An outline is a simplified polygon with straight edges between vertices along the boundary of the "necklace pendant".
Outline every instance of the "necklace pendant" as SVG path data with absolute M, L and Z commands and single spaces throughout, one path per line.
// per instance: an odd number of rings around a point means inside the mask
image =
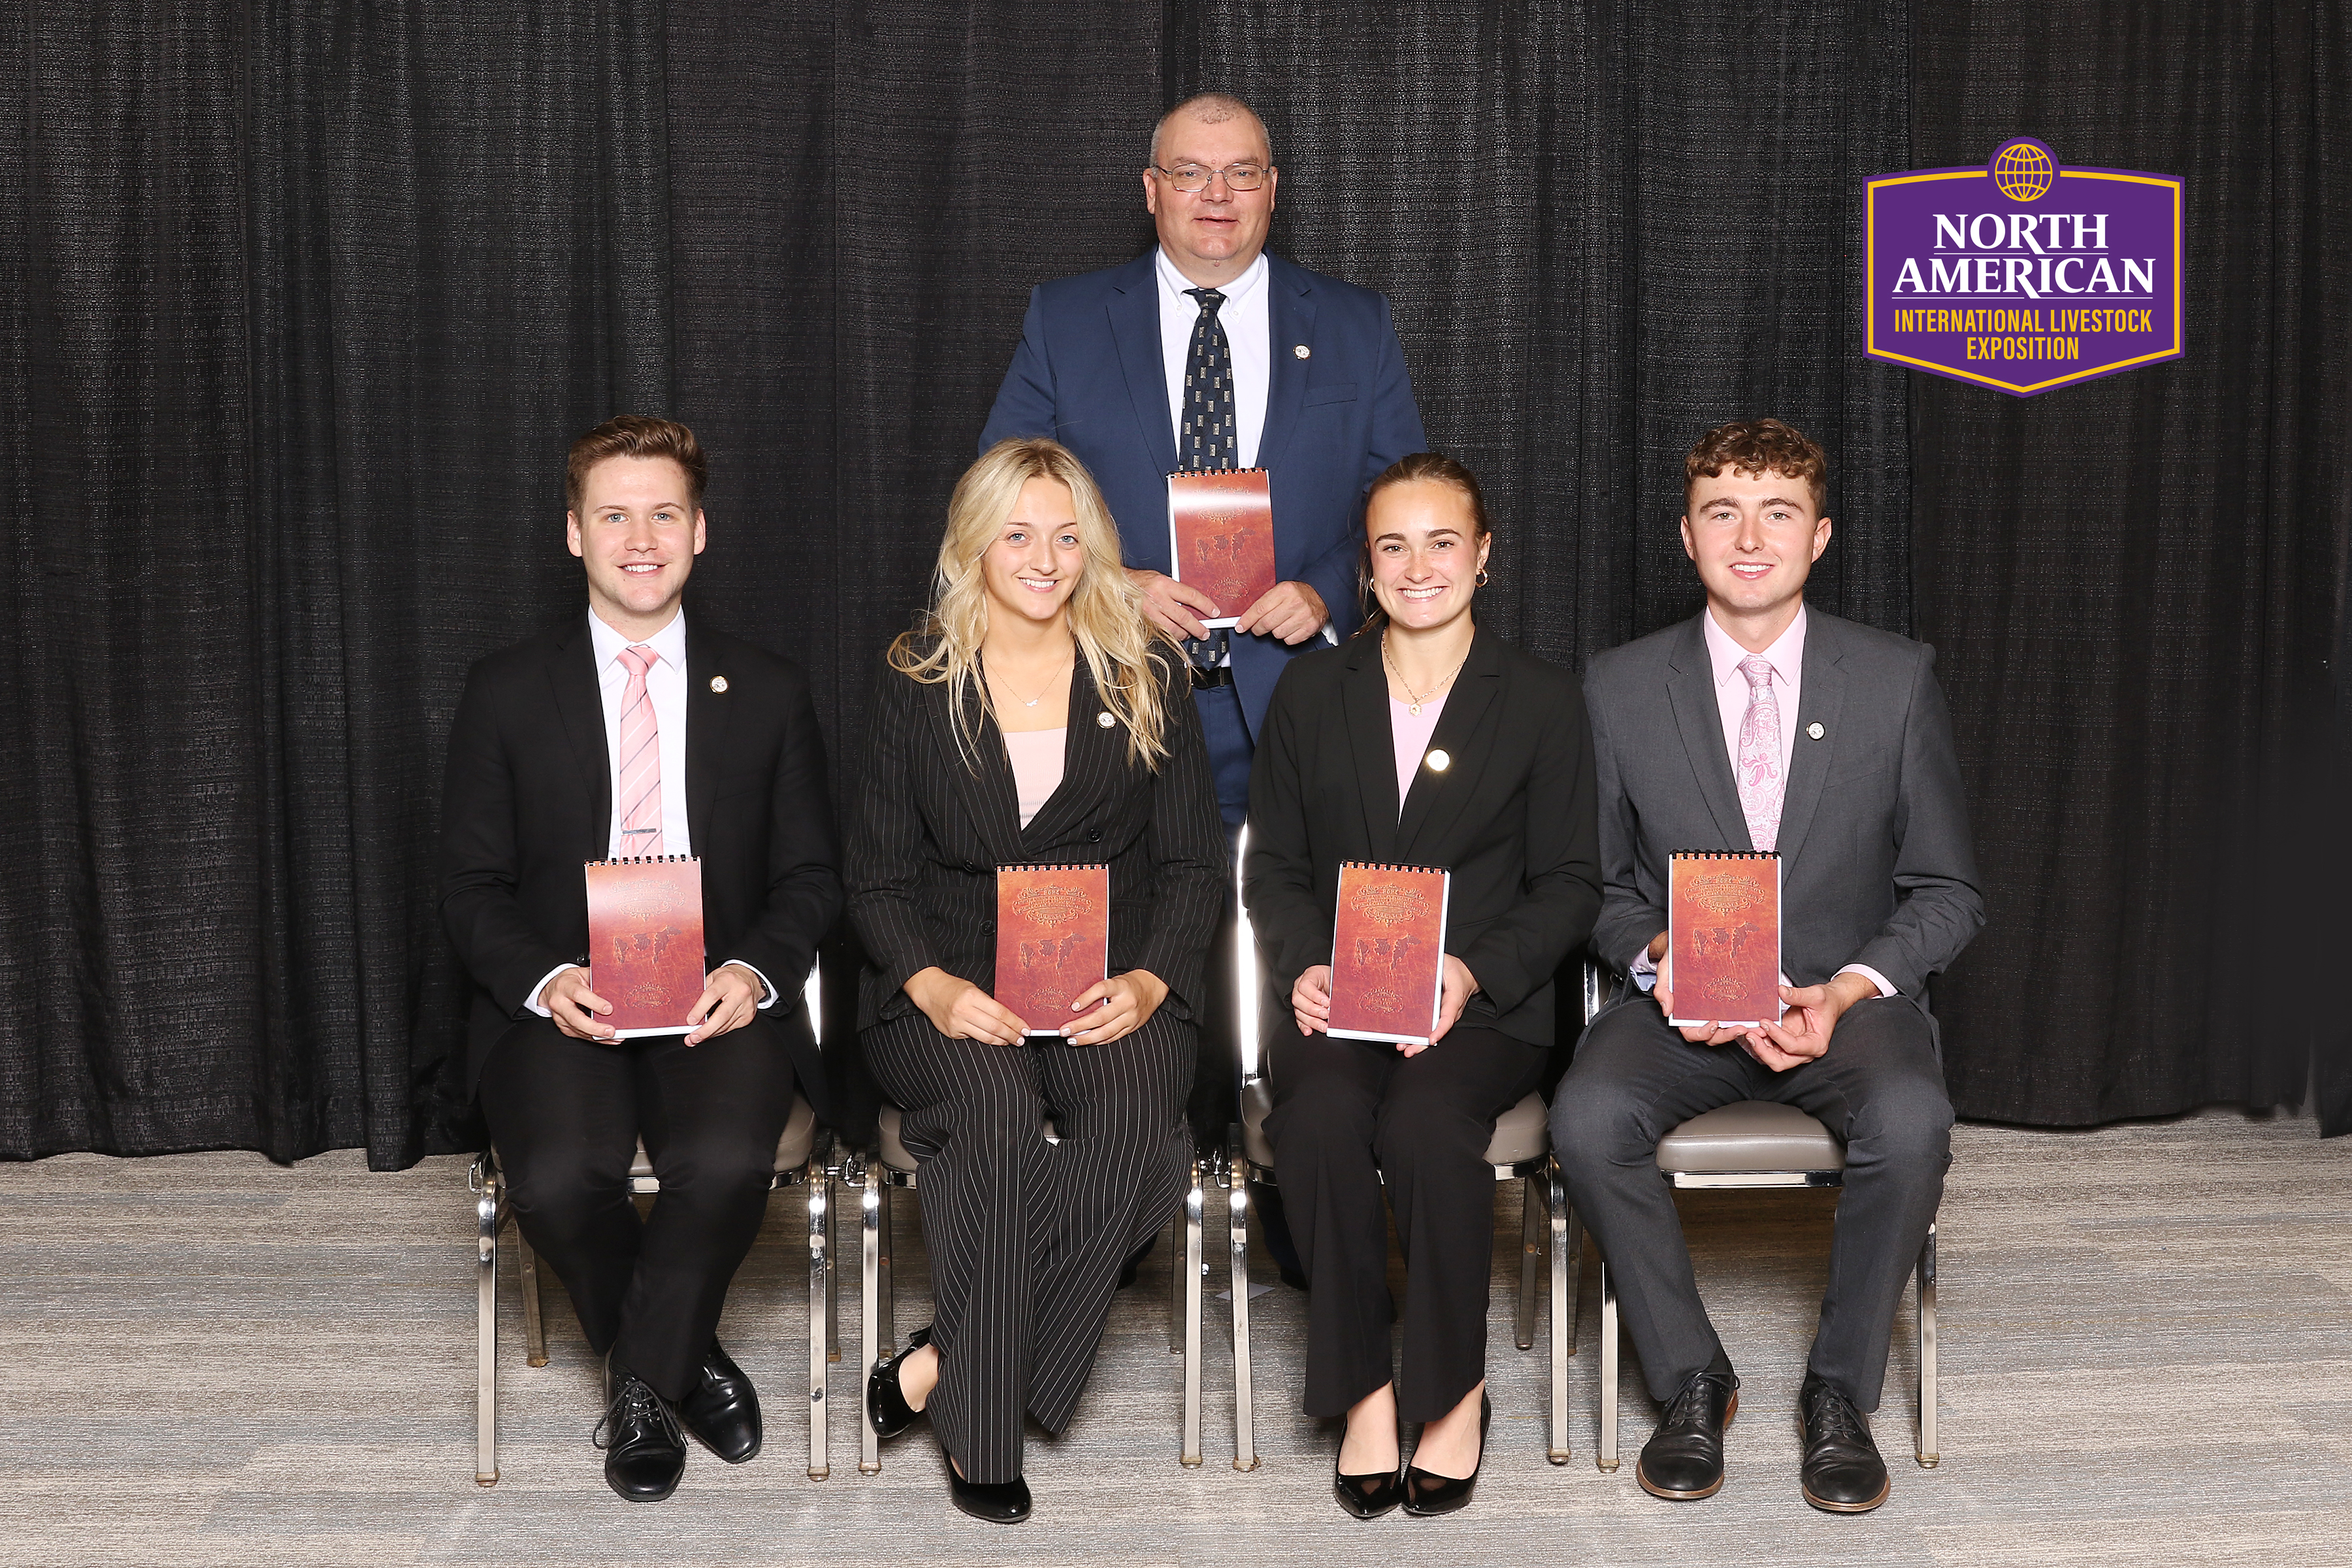
M 1409 705 L 1408 711 L 1411 716 L 1418 717 L 1421 712 L 1421 704 L 1416 703 Z
M 1042 700 L 1042 693 L 1040 699 L 1026 700 L 1024 704 L 1025 707 L 1033 709 Z

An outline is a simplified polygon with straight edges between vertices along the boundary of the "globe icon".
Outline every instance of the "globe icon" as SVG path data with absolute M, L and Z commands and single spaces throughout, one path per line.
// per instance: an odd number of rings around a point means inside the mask
M 2000 193 L 2011 199 L 2022 203 L 2033 201 L 2047 193 L 2056 174 L 2052 158 L 2046 151 L 2033 142 L 2020 141 L 2002 147 L 1993 160 L 1991 174 Z

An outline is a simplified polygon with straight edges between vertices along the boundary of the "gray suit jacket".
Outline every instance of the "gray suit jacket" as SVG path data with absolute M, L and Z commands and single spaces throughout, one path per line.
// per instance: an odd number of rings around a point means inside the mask
M 1809 608 L 1797 731 L 1777 846 L 1783 864 L 1782 968 L 1796 986 L 1822 984 L 1847 963 L 1864 963 L 1912 997 L 1961 952 L 1984 921 L 1948 707 L 1933 673 L 1933 648 Z M 1604 961 L 1621 972 L 1666 924 L 1666 876 L 1671 851 L 1752 850 L 1726 748 L 1701 623 L 1696 617 L 1593 658 L 1584 685 L 1597 761 L 1603 905 L 1591 944 Z

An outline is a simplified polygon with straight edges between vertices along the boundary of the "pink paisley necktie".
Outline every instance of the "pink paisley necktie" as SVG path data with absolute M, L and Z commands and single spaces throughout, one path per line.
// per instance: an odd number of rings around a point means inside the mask
M 638 645 L 623 648 L 620 657 L 630 668 L 621 706 L 619 790 L 622 805 L 622 854 L 633 856 L 656 856 L 664 854 L 658 725 L 647 685 L 647 672 L 658 655 L 647 646 Z
M 1781 761 L 1780 713 L 1771 679 L 1772 665 L 1761 655 L 1751 655 L 1738 665 L 1750 684 L 1749 700 L 1739 731 L 1737 767 L 1738 792 L 1754 850 L 1769 851 L 1775 847 L 1784 794 Z

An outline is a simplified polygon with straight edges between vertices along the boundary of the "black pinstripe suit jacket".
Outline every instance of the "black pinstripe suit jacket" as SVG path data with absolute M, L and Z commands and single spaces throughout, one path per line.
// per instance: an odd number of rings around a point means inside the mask
M 1084 658 L 1073 669 L 1063 782 L 1024 830 L 1020 824 L 1015 784 L 1001 732 L 974 692 L 971 760 L 960 750 L 946 684 L 920 684 L 884 664 L 876 680 L 864 786 L 851 815 L 847 863 L 850 914 L 868 956 L 860 993 L 860 1029 L 914 1013 L 903 982 L 929 965 L 992 989 L 996 921 L 995 867 L 1014 864 L 1108 864 L 1111 898 L 1110 971 L 1149 970 L 1171 988 L 1164 1008 L 1179 1018 L 1196 1019 L 1204 958 L 1224 896 L 1226 852 L 1197 714 L 1179 660 L 1170 654 L 1164 694 L 1171 753 L 1155 772 L 1129 759 L 1125 729 L 1099 724 L 1104 709 Z

